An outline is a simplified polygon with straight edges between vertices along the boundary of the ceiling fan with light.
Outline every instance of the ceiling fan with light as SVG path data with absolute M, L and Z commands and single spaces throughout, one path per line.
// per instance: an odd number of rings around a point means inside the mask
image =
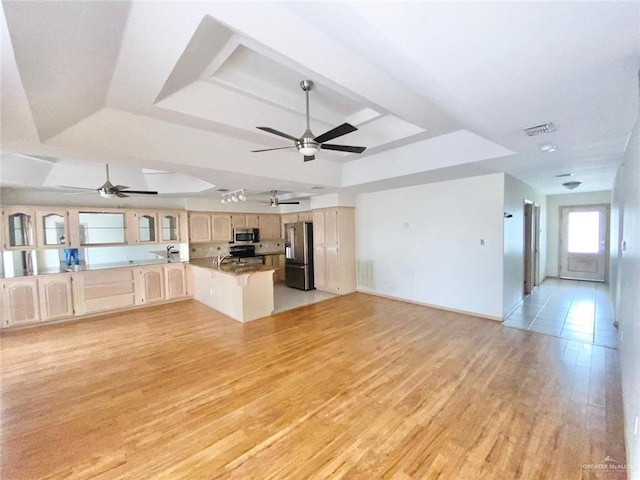
M 272 190 L 271 192 L 271 196 L 270 201 L 267 205 L 271 207 L 276 207 L 280 205 L 298 205 L 301 203 L 298 201 L 279 201 L 277 195 L 277 190 Z
M 293 146 L 255 150 L 251 152 L 261 152 L 293 148 L 297 148 L 298 152 L 302 154 L 305 162 L 315 159 L 315 154 L 321 149 L 355 153 L 362 153 L 367 147 L 330 144 L 325 142 L 352 132 L 357 130 L 357 128 L 348 123 L 344 123 L 316 137 L 310 130 L 309 109 L 309 91 L 313 88 L 314 84 L 312 80 L 302 80 L 300 85 L 306 96 L 306 130 L 300 138 L 281 132 L 270 127 L 259 126 L 258 129 L 286 138 L 295 142 Z
M 109 175 L 109 165 L 106 163 L 106 182 L 100 187 L 96 189 L 60 185 L 60 187 L 79 190 L 96 191 L 104 198 L 112 198 L 117 197 L 122 198 L 127 197 L 132 194 L 135 195 L 157 195 L 158 191 L 133 190 L 129 190 L 129 186 L 119 185 L 114 185 L 110 182 Z

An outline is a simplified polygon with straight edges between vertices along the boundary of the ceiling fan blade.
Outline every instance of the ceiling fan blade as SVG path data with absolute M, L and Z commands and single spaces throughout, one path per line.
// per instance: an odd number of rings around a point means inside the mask
M 98 189 L 92 188 L 77 187 L 62 185 L 58 185 L 58 187 L 74 189 L 79 190 L 95 191 Z
M 121 192 L 117 192 L 119 193 L 116 193 L 116 196 L 120 198 L 125 198 L 130 196 L 128 195 L 127 195 Z
M 250 151 L 253 153 L 269 151 L 278 150 L 284 149 L 295 148 L 295 144 L 294 146 L 282 147 L 271 148 L 265 149 L 256 150 Z
M 298 201 L 288 202 L 284 201 L 280 201 L 279 200 L 278 205 L 298 205 L 301 203 Z
M 305 162 L 313 160 L 315 160 L 315 156 L 304 156 L 304 160 Z
M 291 140 L 297 142 L 299 139 L 288 134 L 279 131 L 269 127 L 260 127 L 259 125 L 258 129 L 283 137 Z
M 316 137 L 314 139 L 316 142 L 321 143 L 344 135 L 352 132 L 357 131 L 357 128 L 348 123 L 343 123 L 343 124 Z
M 127 189 L 131 188 L 130 187 L 122 185 L 116 185 L 113 187 L 111 187 L 119 190 Z
M 321 144 L 320 148 L 330 150 L 347 152 L 356 153 L 362 153 L 367 147 L 353 146 L 340 145 L 332 144 Z
M 156 191 L 141 191 L 131 190 L 127 190 L 123 193 L 129 194 L 146 195 L 156 195 L 159 193 Z

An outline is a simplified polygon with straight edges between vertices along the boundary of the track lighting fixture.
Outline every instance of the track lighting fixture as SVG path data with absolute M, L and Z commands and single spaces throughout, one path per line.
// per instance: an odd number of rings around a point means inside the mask
M 244 189 L 240 189 L 242 190 L 238 190 L 231 192 L 225 193 L 222 195 L 221 202 L 223 204 L 233 203 L 237 203 L 238 201 L 242 201 L 242 202 L 246 201 L 247 197 L 246 197 Z

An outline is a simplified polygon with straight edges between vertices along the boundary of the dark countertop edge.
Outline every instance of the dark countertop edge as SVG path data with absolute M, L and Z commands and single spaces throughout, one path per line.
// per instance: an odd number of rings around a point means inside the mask
M 86 272 L 120 268 L 127 268 L 154 265 L 177 264 L 181 263 L 186 264 L 190 262 L 187 260 L 173 261 L 159 260 L 142 260 L 122 262 L 116 262 L 104 264 L 100 264 L 87 266 L 83 266 L 78 269 L 57 269 L 53 268 L 47 269 L 41 269 L 36 273 L 20 273 L 8 276 L 4 275 L 0 276 L 0 280 L 4 280 L 26 278 L 32 278 L 49 275 L 69 274 L 74 273 Z

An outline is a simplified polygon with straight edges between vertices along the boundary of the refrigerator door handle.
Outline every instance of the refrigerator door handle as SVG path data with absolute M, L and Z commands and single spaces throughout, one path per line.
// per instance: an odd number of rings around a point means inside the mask
M 307 266 L 306 265 L 294 264 L 287 264 L 286 267 L 289 268 L 294 268 L 303 269 Z

